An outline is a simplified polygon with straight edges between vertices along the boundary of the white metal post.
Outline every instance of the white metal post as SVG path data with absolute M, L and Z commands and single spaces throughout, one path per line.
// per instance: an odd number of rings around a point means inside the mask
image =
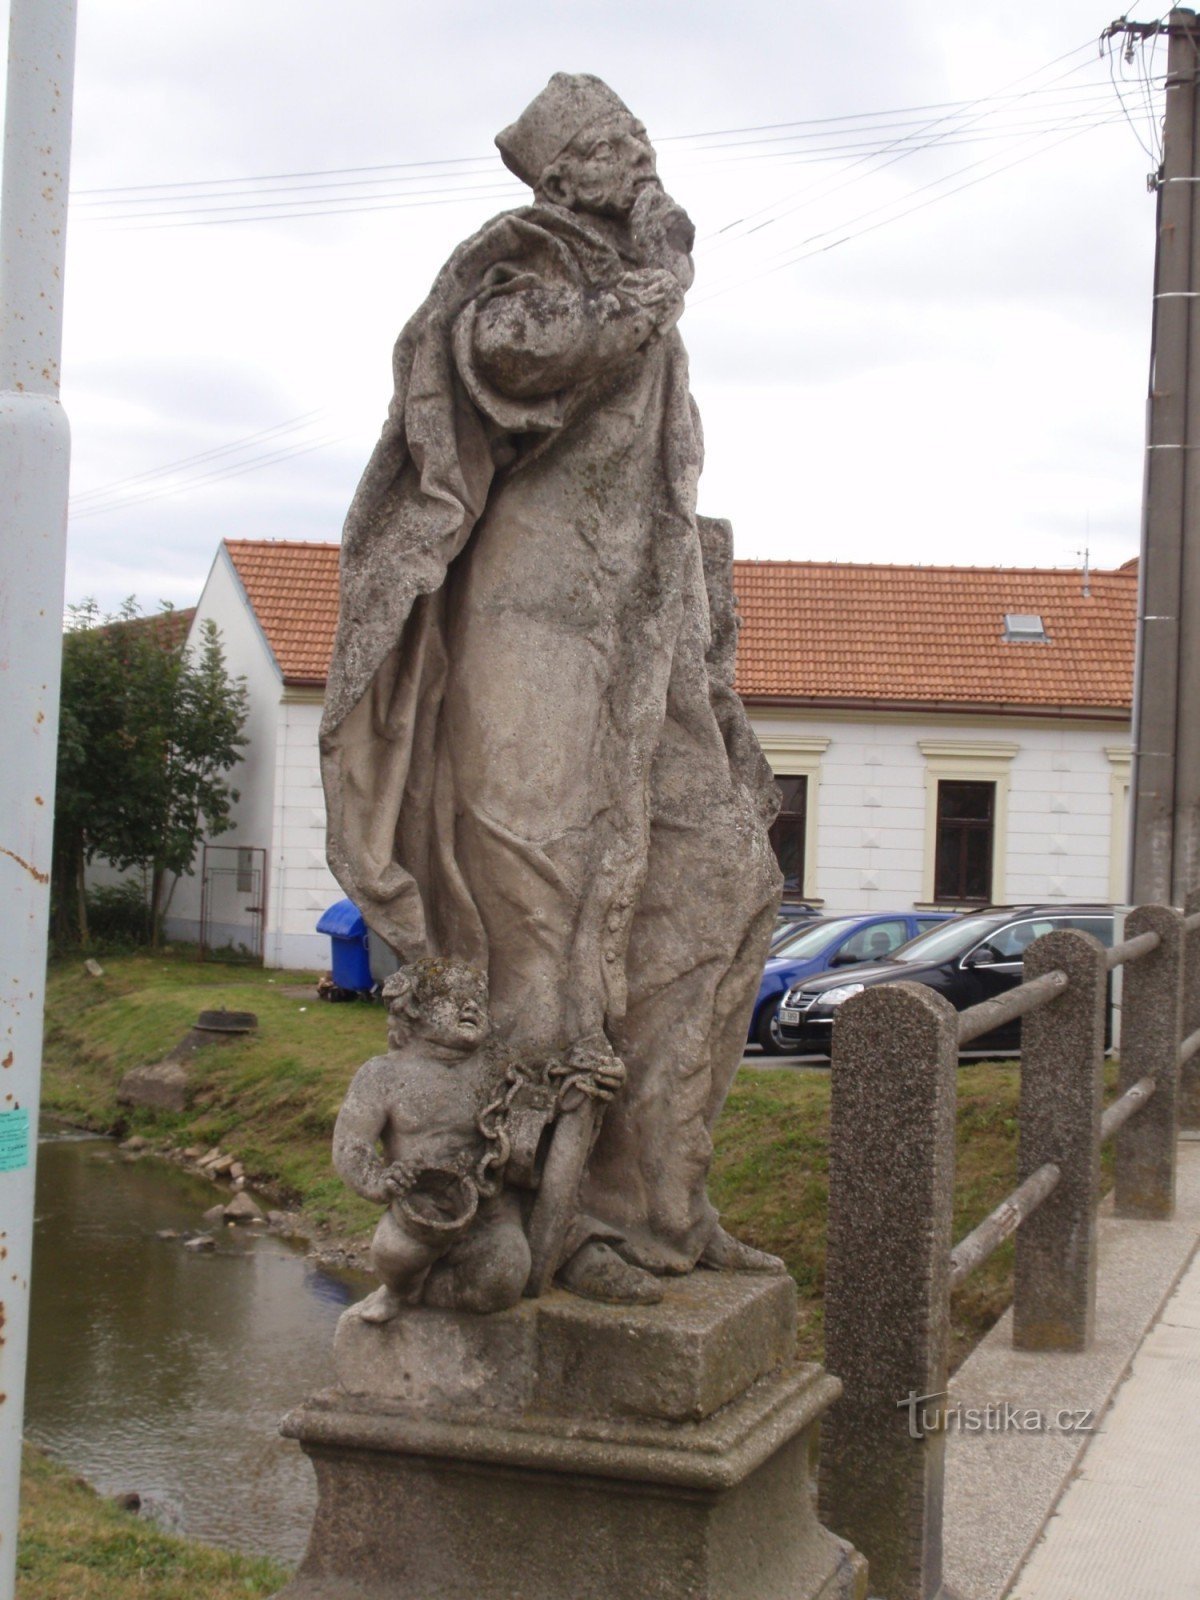
M 0 1097 L 0 1532 L 0 1600 L 13 1600 L 29 1292 L 60 671 L 69 458 L 69 428 L 59 398 L 63 287 L 77 0 L 11 0 L 2 193 L 0 197 L 0 677 Z

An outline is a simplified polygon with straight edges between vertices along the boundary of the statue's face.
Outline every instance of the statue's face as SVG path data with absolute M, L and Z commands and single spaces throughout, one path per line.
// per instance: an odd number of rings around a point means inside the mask
M 657 180 L 655 154 L 643 125 L 624 118 L 613 118 L 578 137 L 557 163 L 570 192 L 565 198 L 573 209 L 622 218 L 628 216 L 642 187 Z
M 422 996 L 416 1030 L 424 1038 L 437 1045 L 452 1049 L 471 1050 L 481 1045 L 489 1033 L 487 982 L 474 968 L 458 967 L 449 972 L 433 993 L 427 993 Z

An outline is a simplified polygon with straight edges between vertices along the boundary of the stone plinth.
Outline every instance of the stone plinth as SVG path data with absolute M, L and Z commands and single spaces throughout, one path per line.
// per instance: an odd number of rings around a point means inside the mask
M 307 1556 L 280 1600 L 804 1600 L 858 1600 L 866 1591 L 861 1559 L 817 1523 L 809 1490 L 808 1455 L 817 1421 L 839 1393 L 839 1383 L 814 1365 L 794 1365 L 794 1288 L 788 1279 L 698 1273 L 671 1286 L 659 1307 L 599 1306 L 558 1292 L 487 1319 L 419 1309 L 379 1329 L 344 1316 L 334 1352 L 340 1387 L 315 1396 L 284 1420 L 284 1432 L 300 1441 L 318 1473 L 319 1503 Z

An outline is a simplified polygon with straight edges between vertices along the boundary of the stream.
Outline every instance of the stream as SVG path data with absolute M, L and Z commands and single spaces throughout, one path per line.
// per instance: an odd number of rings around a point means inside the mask
M 213 1252 L 192 1253 L 157 1230 L 199 1230 L 201 1214 L 229 1192 L 152 1156 L 129 1158 L 107 1140 L 48 1129 L 39 1145 L 25 1433 L 103 1494 L 136 1491 L 161 1525 L 226 1548 L 268 1554 L 294 1564 L 303 1554 L 316 1497 L 312 1469 L 295 1443 L 278 1437 L 278 1419 L 312 1390 L 332 1383 L 331 1345 L 338 1316 L 371 1285 L 358 1274 L 333 1274 L 305 1259 L 304 1246 L 251 1227 L 225 1227 Z

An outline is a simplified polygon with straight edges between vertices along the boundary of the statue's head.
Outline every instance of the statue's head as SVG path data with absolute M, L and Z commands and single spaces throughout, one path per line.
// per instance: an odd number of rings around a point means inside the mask
M 657 183 L 655 156 L 645 129 L 613 91 L 593 75 L 557 73 L 511 126 L 495 138 L 505 164 L 543 199 L 570 209 L 621 218 L 628 217 L 643 186 Z
M 389 1043 L 394 1049 L 414 1036 L 445 1048 L 471 1052 L 480 1047 L 490 1034 L 487 981 L 483 973 L 465 962 L 438 958 L 425 958 L 404 966 L 384 982 L 382 993 L 389 1010 Z

